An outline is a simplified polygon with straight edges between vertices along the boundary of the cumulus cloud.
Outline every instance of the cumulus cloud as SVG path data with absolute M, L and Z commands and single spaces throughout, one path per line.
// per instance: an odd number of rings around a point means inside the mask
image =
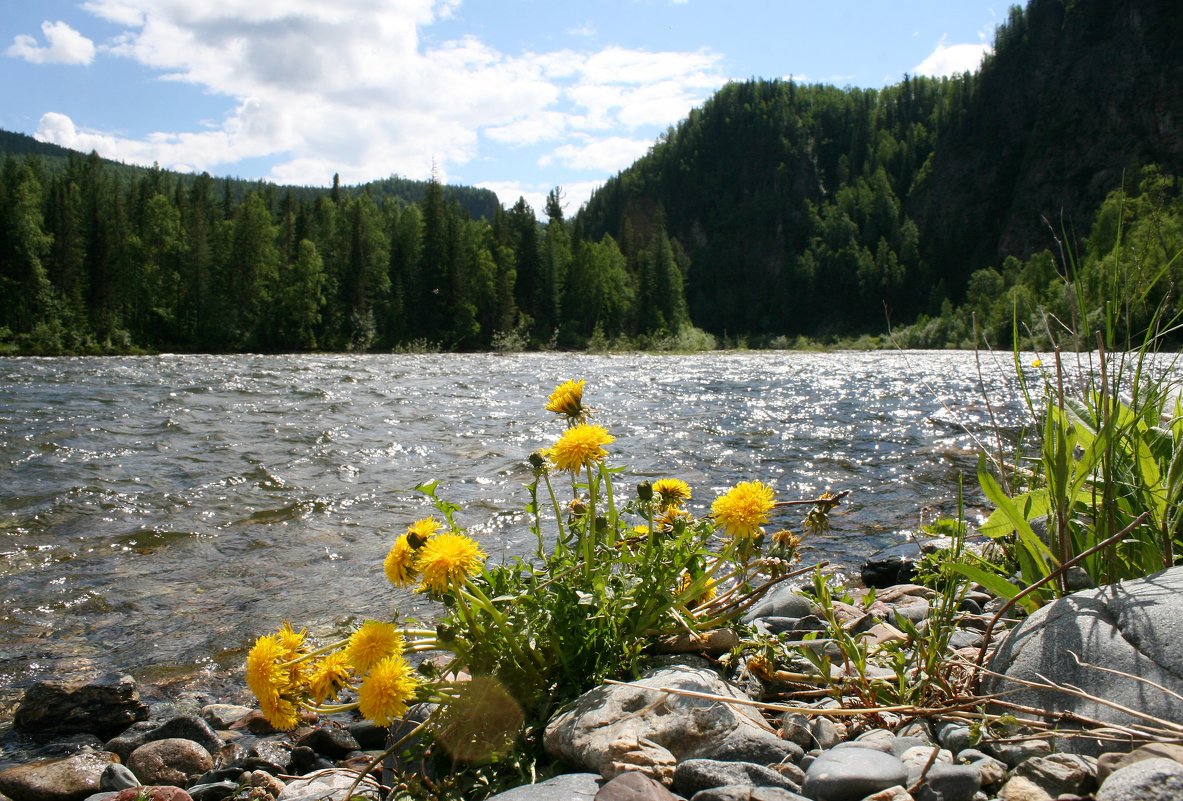
M 87 0 L 82 8 L 124 29 L 103 50 L 150 67 L 163 79 L 190 84 L 210 94 L 231 99 L 230 111 L 207 130 L 167 131 L 134 140 L 84 131 L 63 115 L 45 115 L 38 136 L 59 143 L 86 141 L 101 153 L 125 160 L 187 165 L 212 171 L 247 158 L 279 155 L 270 177 L 280 182 L 324 184 L 334 172 L 347 182 L 361 182 L 392 173 L 424 177 L 434 161 L 443 171 L 483 158 L 482 145 L 549 147 L 551 162 L 612 171 L 626 165 L 623 154 L 640 154 L 651 142 L 634 137 L 639 128 L 672 124 L 725 82 L 721 57 L 709 52 L 650 52 L 614 47 L 597 51 L 501 52 L 473 36 L 445 41 L 421 39 L 420 31 L 455 13 L 459 0 L 221 0 L 213 4 L 186 0 Z
M 35 64 L 89 65 L 93 60 L 97 49 L 92 41 L 62 21 L 52 22 L 44 21 L 41 28 L 46 44 L 42 45 L 32 36 L 22 34 L 15 37 L 12 45 L 5 51 L 8 56 L 20 58 Z
M 943 37 L 933 51 L 918 65 L 911 70 L 915 74 L 933 77 L 944 77 L 978 70 L 984 57 L 992 51 L 992 47 L 986 43 L 948 45 Z

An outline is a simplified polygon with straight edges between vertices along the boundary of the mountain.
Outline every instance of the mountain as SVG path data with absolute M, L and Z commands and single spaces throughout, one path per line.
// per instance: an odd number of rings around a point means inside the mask
M 50 143 L 42 142 L 23 134 L 0 130 L 0 161 L 7 156 L 19 157 L 37 156 L 51 169 L 64 168 L 70 155 L 82 155 L 75 151 Z M 358 185 L 339 187 L 337 191 L 348 197 L 367 191 L 376 201 L 385 198 L 397 198 L 409 203 L 419 203 L 426 196 L 430 182 L 392 176 Z M 457 185 L 445 187 L 445 196 L 450 201 L 455 201 L 471 218 L 490 220 L 501 206 L 495 193 L 487 189 Z M 290 185 L 274 185 L 259 181 L 227 177 L 225 181 L 230 194 L 236 201 L 241 201 L 247 193 L 266 187 L 278 197 L 289 193 L 295 200 L 309 202 L 332 191 L 328 188 Z M 106 159 L 101 159 L 107 169 L 123 175 L 127 180 L 137 180 L 150 171 L 159 168 L 130 165 Z M 164 171 L 185 185 L 191 185 L 195 175 Z
M 609 181 L 591 198 L 577 219 L 588 236 L 613 235 L 626 250 L 630 238 L 661 224 L 684 250 L 691 266 L 684 279 L 693 323 L 717 335 L 762 337 L 864 333 L 937 311 L 946 298 L 959 303 L 973 271 L 1053 246 L 1062 229 L 1084 234 L 1104 197 L 1148 163 L 1171 175 L 1183 169 L 1183 6 L 1172 0 L 1032 0 L 1025 9 L 1013 7 L 979 73 L 940 79 L 910 77 L 878 91 L 760 80 L 729 84 L 659 140 L 647 155 Z

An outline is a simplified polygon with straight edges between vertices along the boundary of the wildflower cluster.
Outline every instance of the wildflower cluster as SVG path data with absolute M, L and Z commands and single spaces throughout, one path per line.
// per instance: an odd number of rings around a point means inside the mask
M 370 620 L 345 640 L 313 650 L 290 625 L 258 639 L 247 657 L 247 680 L 269 722 L 284 730 L 296 726 L 301 710 L 324 713 L 353 710 L 381 726 L 399 718 L 413 700 L 433 700 L 438 711 L 423 725 L 453 760 L 480 752 L 482 762 L 496 762 L 486 743 L 515 743 L 519 754 L 538 750 L 538 735 L 552 709 L 608 678 L 627 678 L 636 671 L 650 646 L 667 635 L 703 632 L 728 625 L 787 573 L 782 567 L 796 561 L 799 538 L 784 530 L 767 537 L 764 532 L 779 507 L 773 488 L 757 481 L 739 483 L 713 500 L 709 513 L 696 515 L 690 506 L 694 493 L 688 483 L 672 476 L 639 483 L 633 493 L 621 493 L 615 480 L 623 470 L 607 465 L 614 436 L 591 420 L 592 410 L 584 404 L 584 380 L 559 383 L 545 406 L 566 423 L 555 442 L 529 456 L 533 472 L 528 509 L 538 545 L 533 559 L 487 566 L 485 551 L 454 522 L 458 508 L 437 497 L 435 483 L 418 486 L 440 513 L 413 521 L 392 543 L 383 562 L 384 576 L 396 587 L 411 588 L 443 603 L 435 629 L 418 629 Z M 411 669 L 408 655 L 437 650 L 445 656 Z M 479 707 L 485 728 L 457 724 L 457 717 Z M 473 678 L 469 683 L 447 681 L 462 672 Z M 496 698 L 497 716 L 488 717 L 489 698 Z M 486 731 L 495 717 L 506 731 Z M 828 505 L 810 512 L 823 519 Z

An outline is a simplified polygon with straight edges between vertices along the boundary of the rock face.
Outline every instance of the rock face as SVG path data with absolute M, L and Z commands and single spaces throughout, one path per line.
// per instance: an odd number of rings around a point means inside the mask
M 100 780 L 104 770 L 118 759 L 114 754 L 107 752 L 78 754 L 64 759 L 32 763 L 11 768 L 0 773 L 0 792 L 14 801 L 80 801 L 100 791 Z
M 802 754 L 799 746 L 779 738 L 752 708 L 659 691 L 663 687 L 747 700 L 737 689 L 725 683 L 710 669 L 678 665 L 649 671 L 630 686 L 605 685 L 591 690 L 553 718 L 545 730 L 544 741 L 547 754 L 568 764 L 611 778 L 627 770 L 638 770 L 667 785 L 671 782 L 678 761 L 694 758 L 746 759 L 763 763 L 798 760 Z
M 1140 677 L 1163 686 L 1175 693 L 1183 693 L 1183 568 L 1173 568 L 1143 579 L 1124 581 L 1108 587 L 1074 593 L 1042 607 L 1008 635 L 989 667 L 1004 677 L 984 683 L 984 692 L 1013 691 L 1008 701 L 1045 710 L 1066 710 L 1110 723 L 1127 724 L 1140 721 L 1120 711 L 1088 699 L 1075 698 L 1050 688 L 1022 688 L 1006 678 L 1041 682 L 1040 675 L 1055 683 L 1087 688 L 1091 695 L 1168 720 L 1183 720 L 1183 701 L 1131 676 Z M 1085 662 L 1128 675 L 1119 675 L 1078 664 L 1073 653 Z
M 56 678 L 39 681 L 26 691 L 14 715 L 13 725 L 15 730 L 47 735 L 83 732 L 109 737 L 122 731 L 135 722 L 148 718 L 148 707 L 140 701 L 138 688 L 131 676 L 117 674 L 107 674 L 99 676 Z

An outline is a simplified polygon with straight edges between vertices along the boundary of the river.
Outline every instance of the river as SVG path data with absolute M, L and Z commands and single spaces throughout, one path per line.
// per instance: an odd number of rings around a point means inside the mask
M 287 619 L 319 631 L 394 612 L 430 619 L 433 609 L 418 596 L 386 585 L 380 564 L 392 540 L 411 521 L 431 512 L 414 485 L 439 479 L 440 495 L 463 506 L 459 517 L 494 560 L 528 555 L 533 543 L 523 515 L 528 453 L 555 441 L 562 424 L 542 407 L 553 386 L 570 377 L 587 379 L 585 400 L 615 437 L 611 462 L 629 467 L 628 482 L 663 476 L 681 477 L 693 487 L 696 512 L 736 481 L 760 479 L 786 500 L 850 489 L 851 495 L 832 515 L 832 531 L 810 541 L 809 558 L 853 566 L 935 516 L 955 513 L 958 475 L 972 488 L 977 438 L 990 437 L 992 413 L 1013 430 L 1013 365 L 963 352 L 729 352 L 686 356 L 633 354 L 180 356 L 0 360 L 0 699 L 7 707 L 34 679 L 67 665 L 126 671 L 149 683 L 190 675 L 211 683 L 239 666 L 250 640 Z

